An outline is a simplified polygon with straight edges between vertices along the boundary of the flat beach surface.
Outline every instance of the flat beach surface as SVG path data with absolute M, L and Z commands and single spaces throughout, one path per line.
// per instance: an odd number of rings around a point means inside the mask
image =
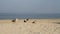
M 29 19 L 28 21 L 24 22 L 25 19 L 19 19 L 14 22 L 12 22 L 12 20 L 7 19 L 5 20 L 0 20 L 0 34 L 60 34 L 60 19 Z

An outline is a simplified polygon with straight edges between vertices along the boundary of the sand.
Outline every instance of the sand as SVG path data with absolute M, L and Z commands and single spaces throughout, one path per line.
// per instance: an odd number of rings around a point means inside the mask
M 12 22 L 12 20 L 7 19 L 5 20 L 0 20 L 0 34 L 60 34 L 60 19 L 29 19 L 28 21 L 24 22 L 25 19 L 19 19 L 14 22 Z M 33 24 L 33 22 L 34 22 L 34 23 Z

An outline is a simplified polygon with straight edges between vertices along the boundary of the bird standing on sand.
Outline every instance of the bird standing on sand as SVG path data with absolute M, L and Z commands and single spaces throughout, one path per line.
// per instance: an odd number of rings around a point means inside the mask
M 23 21 L 26 22 L 30 19 L 26 19 L 26 20 Z
M 26 20 L 23 21 L 26 22 Z

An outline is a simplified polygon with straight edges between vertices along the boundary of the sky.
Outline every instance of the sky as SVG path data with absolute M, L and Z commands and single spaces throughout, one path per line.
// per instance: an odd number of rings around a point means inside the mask
M 46 13 L 50 14 L 48 13 L 52 14 L 50 13 L 60 13 L 60 0 L 0 0 L 0 13 L 10 13 L 23 14 L 29 14 L 33 13 L 34 14 L 38 14 L 42 13 L 42 14 Z

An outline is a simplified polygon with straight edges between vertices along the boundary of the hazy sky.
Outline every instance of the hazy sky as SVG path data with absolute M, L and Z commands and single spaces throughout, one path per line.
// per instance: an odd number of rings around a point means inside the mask
M 0 13 L 18 13 L 25 14 L 29 13 L 27 14 L 32 13 L 38 13 L 36 14 L 41 13 L 60 13 L 60 0 L 0 0 Z

